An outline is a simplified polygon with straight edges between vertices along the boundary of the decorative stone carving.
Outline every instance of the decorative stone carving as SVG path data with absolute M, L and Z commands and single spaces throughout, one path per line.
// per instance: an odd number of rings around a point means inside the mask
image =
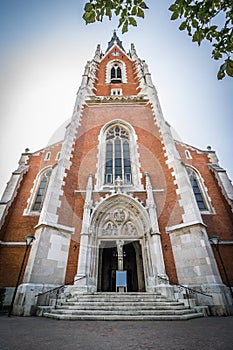
M 112 236 L 121 236 L 130 237 L 134 236 L 134 237 L 138 236 L 138 229 L 137 227 L 130 218 L 130 213 L 124 208 L 119 208 L 109 213 L 106 216 L 103 220 L 102 227 L 103 228 L 99 230 L 99 236 L 103 236 L 107 237 Z
M 126 215 L 125 214 L 123 210 L 124 209 L 120 209 L 116 210 L 113 214 L 113 217 L 115 221 L 118 225 L 121 225 L 125 220 Z

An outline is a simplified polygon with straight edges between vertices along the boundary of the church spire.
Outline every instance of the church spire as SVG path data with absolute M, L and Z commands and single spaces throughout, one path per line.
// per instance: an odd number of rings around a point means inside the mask
M 113 33 L 113 35 L 111 39 L 108 43 L 108 47 L 106 51 L 107 52 L 116 44 L 124 51 L 125 51 L 122 45 L 122 41 L 120 41 L 120 40 L 116 33 L 116 30 L 114 30 Z

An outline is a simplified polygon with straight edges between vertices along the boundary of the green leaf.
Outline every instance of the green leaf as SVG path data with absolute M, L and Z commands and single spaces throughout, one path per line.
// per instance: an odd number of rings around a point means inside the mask
M 176 4 L 172 4 L 169 8 L 170 11 L 175 12 L 177 9 L 177 5 Z
M 108 18 L 111 19 L 112 15 L 111 8 L 110 7 L 106 7 L 105 12 L 106 16 L 110 17 Z
M 123 33 L 128 32 L 128 22 L 127 19 L 123 25 L 122 30 L 122 34 L 125 34 Z
M 222 80 L 225 76 L 225 72 L 223 72 L 219 70 L 219 72 L 217 74 L 217 78 L 218 80 Z
M 199 24 L 197 20 L 193 19 L 192 21 L 192 25 L 194 28 L 198 28 Z
M 145 18 L 144 17 L 144 11 L 140 8 L 138 8 L 137 13 L 137 17 Z
M 179 27 L 179 31 L 180 29 L 181 31 L 185 29 L 186 27 L 186 21 L 184 21 L 184 23 L 183 21 Z
M 90 3 L 86 3 L 85 8 L 84 6 L 84 10 L 87 12 L 89 12 L 93 9 L 93 5 Z
M 179 16 L 179 12 L 177 11 L 178 12 L 174 12 L 171 17 L 170 19 L 172 20 L 176 20 Z
M 233 61 L 229 59 L 227 60 L 226 61 L 226 72 L 229 76 L 233 77 Z
M 222 55 L 218 50 L 214 50 L 213 53 L 213 57 L 216 61 L 217 60 L 223 57 L 222 56 Z
M 136 15 L 137 13 L 137 7 L 135 6 L 132 8 L 131 15 Z
M 146 3 L 142 1 L 143 2 L 140 2 L 139 6 L 144 9 L 148 9 L 149 8 L 146 4 Z
M 129 17 L 128 19 L 130 24 L 134 26 L 137 26 L 137 22 L 136 21 L 133 17 Z
M 125 17 L 121 17 L 119 20 L 118 28 L 122 25 L 125 20 Z
M 93 9 L 92 11 L 84 13 L 83 18 L 85 20 L 86 24 L 90 23 L 94 23 L 96 21 L 96 17 L 95 12 Z
M 122 6 L 120 6 L 116 8 L 115 11 L 115 15 L 118 16 L 119 15 L 122 8 L 120 7 Z
M 202 40 L 203 40 L 204 37 L 203 32 L 202 30 L 198 30 L 194 33 L 192 41 L 194 42 L 198 42 L 198 45 L 200 45 Z

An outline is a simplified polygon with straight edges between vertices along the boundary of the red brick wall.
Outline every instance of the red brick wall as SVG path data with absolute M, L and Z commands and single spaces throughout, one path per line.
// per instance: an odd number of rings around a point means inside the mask
M 57 154 L 61 147 L 61 143 L 56 145 L 52 146 L 33 154 L 28 154 L 29 158 L 27 162 L 29 169 L 27 173 L 23 177 L 20 187 L 17 192 L 17 194 L 12 204 L 0 233 L 2 242 L 25 242 L 24 237 L 29 234 L 34 235 L 35 231 L 34 228 L 38 222 L 39 216 L 35 216 L 23 215 L 24 211 L 27 207 L 27 202 L 31 195 L 30 191 L 32 190 L 34 181 L 39 171 L 46 166 L 55 164 L 56 160 L 55 159 Z M 19 246 L 12 247 L 3 245 L 0 249 L 0 267 L 1 265 L 0 282 L 0 286 L 14 286 L 16 282 L 22 260 L 25 247 Z M 51 157 L 49 161 L 44 160 L 45 155 L 49 150 L 51 153 Z
M 85 190 L 89 173 L 96 173 L 98 160 L 99 144 L 98 137 L 102 128 L 106 123 L 115 119 L 121 119 L 130 124 L 134 127 L 138 140 L 137 140 L 139 156 L 139 160 L 141 167 L 142 180 L 144 183 L 144 172 L 146 171 L 150 173 L 153 189 L 164 190 L 164 193 L 156 193 L 155 197 L 158 209 L 159 223 L 161 234 L 162 244 L 164 248 L 165 262 L 168 274 L 172 275 L 175 283 L 176 275 L 174 261 L 169 236 L 165 232 L 165 227 L 181 223 L 183 211 L 179 206 L 173 176 L 171 175 L 172 169 L 169 169 L 165 163 L 166 159 L 164 155 L 163 145 L 161 142 L 158 129 L 154 122 L 152 111 L 149 106 L 101 106 L 96 107 L 92 106 L 84 109 L 75 144 L 71 160 L 72 164 L 66 176 L 63 195 L 60 209 L 58 211 L 60 224 L 69 225 L 72 221 L 75 228 L 75 233 L 72 237 L 75 241 L 79 242 L 80 238 L 81 224 L 85 194 L 81 193 L 74 194 L 74 190 Z M 69 258 L 67 270 L 67 276 L 75 275 L 76 271 L 72 266 L 72 259 Z M 140 195 L 137 192 L 136 196 L 141 198 L 145 202 L 145 193 Z
M 114 46 L 99 64 L 97 75 L 97 80 L 95 86 L 96 91 L 94 91 L 97 96 L 102 96 L 111 95 L 111 88 L 121 88 L 123 92 L 123 95 L 137 95 L 140 89 L 136 89 L 140 86 L 136 78 L 135 67 L 135 63 L 127 56 L 122 52 L 120 56 L 115 57 L 110 54 L 116 50 Z M 106 66 L 109 61 L 113 61 L 115 60 L 120 60 L 124 62 L 126 66 L 127 78 L 127 84 L 106 84 Z
M 224 196 L 213 173 L 208 166 L 211 162 L 207 151 L 200 151 L 193 148 L 181 144 L 177 144 L 177 148 L 185 164 L 192 166 L 198 170 L 204 182 L 205 187 L 208 189 L 208 195 L 211 200 L 211 204 L 214 210 L 213 214 L 202 215 L 203 220 L 207 227 L 207 232 L 209 237 L 215 235 L 220 236 L 222 241 L 233 241 L 233 216 L 231 209 Z M 233 244 L 229 245 L 220 245 L 220 249 L 227 272 L 232 284 L 233 284 Z M 224 283 L 227 282 L 223 273 L 222 268 L 215 250 L 213 248 Z M 185 154 L 186 148 L 190 153 L 193 159 L 186 159 Z

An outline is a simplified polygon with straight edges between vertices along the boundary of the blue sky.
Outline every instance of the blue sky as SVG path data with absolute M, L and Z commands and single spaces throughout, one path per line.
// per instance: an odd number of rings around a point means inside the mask
M 86 61 L 93 58 L 97 44 L 101 44 L 101 49 L 105 50 L 114 30 L 117 26 L 116 19 L 86 26 L 82 18 L 84 0 L 43 0 L 39 1 L 21 0 L 1 0 L 0 5 L 0 92 L 0 155 L 1 159 L 0 192 L 4 189 L 12 171 L 17 168 L 17 163 L 21 153 L 27 146 L 33 152 L 46 146 L 54 133 L 61 124 L 71 117 L 76 95 L 81 79 Z M 157 90 L 165 119 L 172 125 L 183 141 L 204 150 L 209 144 L 216 151 L 222 166 L 226 168 L 231 179 L 233 178 L 232 149 L 233 142 L 232 133 L 233 126 L 232 117 L 233 79 L 228 77 L 222 81 L 217 81 L 216 76 L 219 64 L 211 59 L 211 49 L 208 43 L 199 47 L 190 40 L 186 33 L 178 30 L 178 21 L 170 21 L 170 14 L 168 8 L 172 1 L 162 0 L 150 0 L 145 20 L 140 20 L 137 28 L 133 28 L 125 35 L 118 34 L 127 52 L 131 43 L 135 44 L 138 55 L 148 63 L 154 84 Z

